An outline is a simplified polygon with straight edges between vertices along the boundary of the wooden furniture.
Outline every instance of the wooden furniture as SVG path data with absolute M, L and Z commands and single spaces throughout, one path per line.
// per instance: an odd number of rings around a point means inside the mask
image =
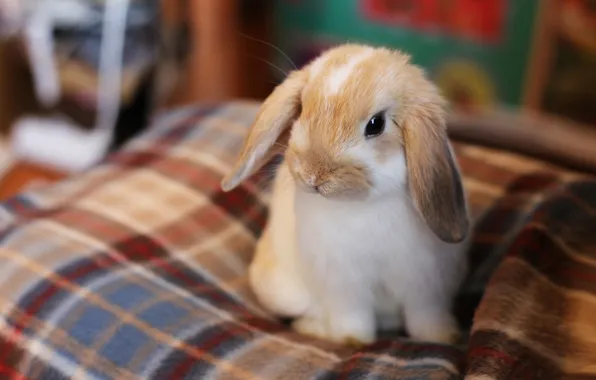
M 185 77 L 171 103 L 194 103 L 200 101 L 209 102 L 227 100 L 240 97 L 262 99 L 270 93 L 274 86 L 270 64 L 274 50 L 268 44 L 271 16 L 271 1 L 261 0 L 246 1 L 236 0 L 189 0 L 185 2 L 165 0 L 164 1 L 164 14 L 169 22 L 187 19 L 190 29 L 190 48 Z
M 23 114 L 36 109 L 36 102 L 33 87 L 32 79 L 27 67 L 22 62 L 17 55 L 18 47 L 15 40 L 8 41 L 0 41 L 0 137 L 4 137 L 9 134 L 10 126 Z

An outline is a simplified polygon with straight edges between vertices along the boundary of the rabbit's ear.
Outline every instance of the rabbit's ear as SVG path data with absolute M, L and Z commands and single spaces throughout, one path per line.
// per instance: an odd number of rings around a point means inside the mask
M 403 125 L 404 142 L 406 157 L 409 188 L 415 207 L 432 231 L 442 240 L 446 242 L 460 242 L 466 238 L 468 232 L 469 224 L 464 192 L 458 169 L 447 136 L 443 107 L 438 104 L 428 104 L 416 108 L 406 118 Z
M 275 148 L 277 140 L 288 132 L 294 120 L 299 116 L 301 108 L 301 94 L 306 81 L 307 74 L 304 70 L 291 72 L 284 82 L 277 86 L 268 98 L 263 103 L 254 123 L 251 128 L 232 171 L 223 180 L 221 186 L 224 191 L 230 191 L 257 171 L 276 153 Z

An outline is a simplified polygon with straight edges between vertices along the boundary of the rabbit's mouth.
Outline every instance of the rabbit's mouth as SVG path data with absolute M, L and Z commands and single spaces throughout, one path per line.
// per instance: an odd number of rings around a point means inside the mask
M 338 160 L 330 158 L 328 155 L 322 154 L 314 155 L 312 151 L 308 156 L 299 156 L 294 152 L 290 150 L 286 155 L 289 170 L 297 185 L 303 192 L 318 195 L 331 199 L 338 199 L 359 200 L 368 196 L 372 187 L 371 175 L 364 165 L 352 160 Z
M 340 190 L 332 189 L 323 186 L 316 189 L 316 193 L 323 197 L 331 200 L 344 201 L 362 201 L 367 199 L 369 194 L 368 189 L 363 189 L 349 188 Z
M 307 178 L 300 174 L 294 173 L 294 177 L 300 189 L 307 193 L 319 195 L 325 198 L 329 199 L 347 201 L 357 201 L 366 199 L 370 193 L 371 185 L 367 175 L 361 170 L 347 170 L 342 168 L 326 176 L 322 179 L 312 180 L 312 176 Z

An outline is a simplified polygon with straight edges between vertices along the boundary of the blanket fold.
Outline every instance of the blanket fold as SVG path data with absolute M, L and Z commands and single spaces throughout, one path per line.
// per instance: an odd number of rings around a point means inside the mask
M 522 197 L 534 204 L 506 248 L 506 254 L 488 284 L 474 318 L 467 359 L 467 378 L 513 379 L 596 378 L 596 287 L 593 282 L 596 278 L 596 182 L 589 181 L 555 184 L 544 181 L 541 186 L 533 187 L 516 186 L 512 196 Z

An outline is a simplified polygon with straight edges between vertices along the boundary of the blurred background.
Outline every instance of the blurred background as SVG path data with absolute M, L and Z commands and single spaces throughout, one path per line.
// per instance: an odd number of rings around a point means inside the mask
M 264 99 L 294 66 L 300 67 L 330 46 L 348 41 L 399 48 L 411 54 L 414 62 L 423 66 L 460 113 L 502 107 L 556 115 L 586 124 L 596 124 L 596 0 L 160 0 L 0 0 L 0 200 L 29 185 L 64 177 L 84 169 L 143 131 L 154 114 L 165 108 L 204 102 L 210 103 L 239 98 Z

